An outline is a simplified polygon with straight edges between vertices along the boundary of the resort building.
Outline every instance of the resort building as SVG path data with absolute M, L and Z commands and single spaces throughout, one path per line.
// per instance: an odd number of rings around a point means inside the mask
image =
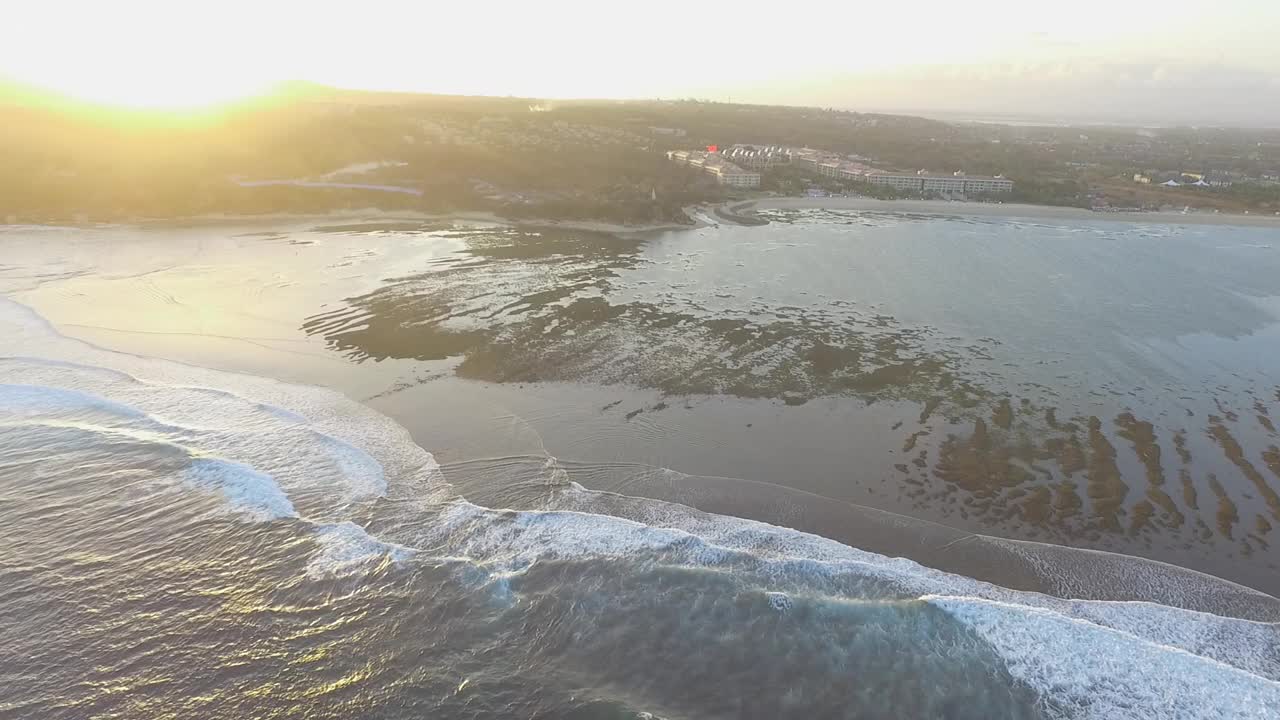
M 720 152 L 678 150 L 666 153 L 671 160 L 699 168 L 716 177 L 721 184 L 739 187 L 758 187 L 760 183 L 760 170 L 784 164 L 824 177 L 891 187 L 907 193 L 936 193 L 948 195 L 969 195 L 1012 192 L 1013 181 L 1002 176 L 972 176 L 960 171 L 950 174 L 932 174 L 922 170 L 913 174 L 885 171 L 860 161 L 869 159 L 857 155 L 843 156 L 818 149 L 771 146 L 736 145 Z
M 733 163 L 743 168 L 761 170 L 780 165 L 786 165 L 791 163 L 791 156 L 786 148 L 779 146 L 770 146 L 737 144 L 726 150 L 722 150 L 720 154 Z
M 717 182 L 723 185 L 744 188 L 750 188 L 759 187 L 761 180 L 761 174 L 757 172 L 746 170 L 734 163 L 730 162 L 718 153 L 695 151 L 678 150 L 668 152 L 667 155 L 670 160 L 693 167 L 699 168 L 716 178 Z
M 912 174 L 901 174 L 881 172 L 871 174 L 866 176 L 866 181 L 873 185 L 886 186 L 905 191 L 918 192 L 923 191 L 923 181 L 920 175 Z
M 866 175 L 866 181 L 874 185 L 887 186 L 900 190 L 911 192 L 931 192 L 953 194 L 965 194 L 1004 193 L 1013 191 L 1013 181 L 1002 176 L 972 176 L 959 172 L 949 175 L 932 175 L 922 171 L 914 174 L 876 172 Z
M 748 188 L 759 187 L 761 180 L 761 173 L 745 170 L 731 163 L 723 163 L 705 167 L 704 170 L 715 177 L 720 184 Z

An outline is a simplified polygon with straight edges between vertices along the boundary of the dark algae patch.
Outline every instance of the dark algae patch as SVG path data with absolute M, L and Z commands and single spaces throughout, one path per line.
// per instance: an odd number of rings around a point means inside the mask
M 1214 473 L 1210 474 L 1208 480 L 1210 487 L 1218 501 L 1217 524 L 1220 534 L 1229 539 L 1233 539 L 1233 528 L 1239 520 L 1238 509 Z
M 1128 487 L 1123 481 L 1116 463 L 1116 453 L 1114 447 L 1103 432 L 1101 420 L 1095 416 L 1088 419 L 1088 439 L 1090 454 L 1087 469 L 1087 492 L 1092 504 L 1094 512 L 1106 530 L 1119 531 L 1120 527 L 1118 515 L 1123 514 L 1123 504 L 1128 492 Z
M 1226 456 L 1255 487 L 1270 509 L 1273 518 L 1280 520 L 1280 496 L 1267 484 L 1266 480 L 1258 470 L 1245 458 L 1243 449 L 1218 416 L 1210 416 L 1209 434 L 1220 446 Z
M 1171 410 L 1185 427 L 1168 427 L 1169 412 L 1143 406 L 1146 390 L 1115 381 L 1082 383 L 1093 404 L 1007 360 L 1008 340 L 985 336 L 979 343 L 899 320 L 889 303 L 861 305 L 832 291 L 791 293 L 809 279 L 767 275 L 760 286 L 700 287 L 701 276 L 682 274 L 688 258 L 722 251 L 678 233 L 655 239 L 554 228 L 479 228 L 369 223 L 323 228 L 331 233 L 438 232 L 448 238 L 447 251 L 307 319 L 302 329 L 356 364 L 387 359 L 449 360 L 457 377 L 497 383 L 572 383 L 628 386 L 672 397 L 726 396 L 765 401 L 778 418 L 814 423 L 826 413 L 876 414 L 878 402 L 894 408 L 866 443 L 875 443 L 865 480 L 851 477 L 849 492 L 865 493 L 895 512 L 927 511 L 931 518 L 969 530 L 995 526 L 1012 536 L 1128 552 L 1201 546 L 1216 526 L 1244 543 L 1240 515 L 1252 533 L 1255 498 L 1270 522 L 1280 521 L 1280 447 L 1249 447 L 1275 430 L 1266 395 L 1233 395 L 1225 385 L 1209 389 L 1213 398 L 1177 388 L 1181 403 Z M 592 400 L 615 421 L 633 420 L 659 405 L 611 402 Z M 769 443 L 769 421 L 756 421 L 753 430 Z M 1204 479 L 1214 471 L 1221 495 Z
M 1184 503 L 1189 508 L 1195 510 L 1199 509 L 1197 498 L 1197 492 L 1189 470 L 1182 468 L 1179 473 L 1182 486 Z
M 1014 412 L 1010 401 L 1006 398 L 1000 400 L 993 414 L 993 422 L 999 427 L 1005 430 L 1009 430 L 1013 422 Z
M 1143 465 L 1148 483 L 1153 486 L 1164 485 L 1164 473 L 1161 463 L 1161 449 L 1156 439 L 1153 425 L 1149 422 L 1137 420 L 1131 412 L 1125 412 L 1117 417 L 1116 424 L 1119 428 L 1119 435 L 1130 442 Z
M 1177 431 L 1173 436 L 1175 451 L 1184 465 L 1189 465 L 1192 461 L 1192 456 L 1187 446 L 1186 435 L 1184 431 Z
M 623 273 L 642 265 L 643 240 L 547 227 L 534 234 L 492 229 L 455 229 L 451 234 L 466 240 L 463 249 L 433 261 L 430 271 L 393 279 L 372 292 L 347 299 L 345 306 L 309 317 L 301 328 L 352 360 L 461 358 L 456 371 L 462 377 L 495 382 L 579 381 L 655 388 L 669 395 L 719 394 L 779 400 L 799 406 L 821 395 L 916 400 L 925 404 L 925 416 L 945 403 L 972 406 L 984 392 L 958 376 L 964 350 L 948 350 L 929 342 L 933 329 L 902 325 L 889 316 L 840 305 L 761 307 L 758 312 L 712 312 L 695 305 L 668 304 L 635 297 L 621 280 Z M 377 231 L 379 225 L 325 227 L 330 232 Z

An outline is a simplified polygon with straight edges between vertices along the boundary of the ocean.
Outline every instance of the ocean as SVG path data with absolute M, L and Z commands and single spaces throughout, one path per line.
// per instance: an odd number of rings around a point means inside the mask
M 1249 228 L 774 210 L 771 225 L 623 235 L 445 221 L 215 223 L 137 227 L 0 227 L 0 523 L 0 717 L 880 718 L 1280 718 L 1280 605 L 1271 525 L 1280 522 L 1276 350 L 1280 265 L 1273 230 Z

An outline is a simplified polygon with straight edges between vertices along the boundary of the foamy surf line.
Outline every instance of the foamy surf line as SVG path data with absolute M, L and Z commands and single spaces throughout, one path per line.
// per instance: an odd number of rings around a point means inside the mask
M 218 496 L 222 512 L 252 523 L 288 519 L 311 525 L 320 550 L 308 566 L 308 575 L 319 576 L 349 573 L 379 559 L 402 560 L 413 554 L 406 548 L 374 539 L 352 521 L 320 521 L 300 515 L 278 478 L 258 470 L 252 463 L 275 465 L 262 455 L 283 446 L 303 455 L 310 461 L 278 469 L 286 486 L 303 492 L 323 482 L 327 466 L 333 480 L 329 493 L 334 505 L 331 517 L 349 509 L 353 503 L 379 496 L 385 488 L 379 464 L 359 450 L 308 428 L 300 433 L 273 433 L 259 421 L 232 433 L 203 429 L 198 431 L 161 421 L 138 408 L 84 392 L 44 386 L 0 384 L 0 434 L 31 444 L 44 453 L 55 456 L 94 447 L 146 454 L 148 469 L 160 472 L 170 470 L 173 482 L 195 492 Z M 19 366 L 0 360 L 8 375 L 29 376 L 31 368 L 45 369 L 43 365 L 26 360 Z M 148 495 L 135 487 L 130 497 L 134 502 Z M 65 380 L 65 367 L 57 367 L 56 376 Z M 279 416 L 264 409 L 269 421 Z M 129 472 L 128 463 L 116 469 Z M 223 455 L 233 455 L 241 460 L 229 460 Z
M 52 424 L 76 429 L 82 442 L 125 442 L 148 445 L 154 453 L 180 456 L 184 465 L 173 479 L 196 491 L 219 494 L 227 511 L 253 523 L 289 518 L 312 526 L 320 549 L 307 571 L 318 576 L 348 571 L 379 557 L 401 560 L 412 555 L 408 549 L 372 538 L 350 520 L 352 509 L 385 496 L 391 482 L 401 491 L 426 501 L 451 495 L 432 456 L 412 442 L 404 429 L 386 417 L 327 389 L 289 385 L 270 379 L 218 371 L 105 350 L 61 335 L 33 310 L 0 297 L 0 327 L 11 339 L 17 353 L 0 357 L 0 424 Z M 300 513 L 294 500 L 306 497 L 310 512 Z
M 1272 654 L 1265 666 L 1257 669 L 1269 675 L 1261 676 L 1235 664 L 1205 657 L 1168 643 L 1177 630 L 1170 626 L 1168 634 L 1146 637 L 1036 607 L 971 598 L 931 596 L 924 599 L 971 628 L 994 647 L 1011 674 L 1037 691 L 1056 715 L 1072 718 L 1109 719 L 1276 718 L 1280 712 L 1280 683 L 1275 682 L 1277 628 L 1270 627 L 1264 644 L 1244 648 L 1248 660 L 1260 660 L 1269 646 Z M 1244 640 L 1249 628 L 1234 628 L 1245 620 L 1219 624 L 1223 642 Z M 1211 649 L 1224 651 L 1223 645 Z
M 511 594 L 510 580 L 545 560 L 647 557 L 654 564 L 705 568 L 755 578 L 773 610 L 786 613 L 801 594 L 810 602 L 845 603 L 851 597 L 832 591 L 853 586 L 872 593 L 863 600 L 916 600 L 941 609 L 989 643 L 1007 665 L 1010 674 L 1041 694 L 1047 716 L 1096 719 L 1275 718 L 1280 698 L 1280 626 L 1145 603 L 1067 600 L 1017 591 L 926 568 L 908 560 L 888 558 L 782 528 L 731 518 L 708 518 L 719 527 L 714 541 L 676 528 L 642 524 L 611 517 L 564 511 L 526 512 L 495 511 L 457 500 L 418 541 L 431 545 L 430 554 L 469 558 L 498 581 L 498 594 Z
M 43 378 L 64 369 L 64 379 L 46 383 L 56 389 L 62 380 L 75 385 L 65 390 L 91 392 L 111 380 L 134 385 L 133 398 L 142 398 L 149 389 L 153 397 L 137 409 L 155 417 L 197 428 L 220 421 L 225 429 L 241 428 L 245 418 L 258 422 L 271 415 L 284 424 L 291 422 L 347 446 L 360 454 L 377 459 L 386 480 L 401 487 L 445 489 L 438 466 L 431 454 L 412 442 L 406 430 L 387 417 L 338 393 L 324 388 L 294 385 L 257 376 L 213 370 L 175 362 L 111 351 L 62 335 L 32 309 L 0 296 L 0 328 L 6 332 L 15 354 L 0 356 L 0 361 L 10 365 L 45 366 Z M 12 371 L 6 369 L 5 383 L 14 383 Z M 32 372 L 37 382 L 43 375 L 38 368 Z
M 786 612 L 794 595 L 836 603 L 859 597 L 914 600 L 937 607 L 978 634 L 999 653 L 1012 675 L 1040 692 L 1051 716 L 1101 718 L 1275 717 L 1280 704 L 1280 636 L 1275 625 L 1144 603 L 1075 601 L 1015 591 L 765 523 L 698 512 L 688 507 L 630 498 L 644 522 L 592 512 L 602 495 L 561 483 L 544 511 L 497 511 L 469 503 L 452 495 L 431 455 L 415 445 L 395 422 L 330 391 L 110 352 L 62 337 L 26 308 L 0 300 L 0 328 L 8 331 L 21 355 L 0 357 L 6 383 L 0 390 L 0 433 L 15 427 L 121 438 L 176 457 L 182 468 L 177 481 L 221 497 L 229 511 L 246 522 L 304 521 L 317 546 L 306 572 L 316 577 L 351 574 L 388 564 L 457 558 L 490 574 L 517 577 L 543 559 L 622 559 L 731 573 L 765 593 L 773 610 Z M 354 521 L 352 512 L 386 495 L 408 501 L 416 524 L 402 524 L 386 537 L 374 537 Z

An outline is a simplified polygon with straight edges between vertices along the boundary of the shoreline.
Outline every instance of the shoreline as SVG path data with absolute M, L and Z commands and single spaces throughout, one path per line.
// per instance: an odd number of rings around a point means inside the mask
M 760 210 L 784 210 L 817 209 L 986 217 L 1073 220 L 1083 221 L 1096 220 L 1120 222 L 1267 227 L 1280 228 L 1280 216 L 1260 215 L 1160 212 L 1123 213 L 1100 212 L 1079 208 L 1025 204 L 1003 204 L 906 199 L 898 200 L 882 200 L 867 198 L 766 198 L 725 204 L 738 213 L 753 214 Z
M 762 210 L 824 210 L 944 216 L 1020 218 L 1034 220 L 1105 221 L 1117 222 L 1280 228 L 1280 215 L 1192 212 L 1100 212 L 1082 208 L 1018 203 L 991 203 L 910 199 L 884 200 L 860 197 L 763 197 L 685 206 L 682 210 L 691 223 L 664 223 L 626 224 L 601 220 L 541 218 L 509 218 L 491 211 L 467 210 L 448 212 L 429 212 L 368 208 L 299 213 L 214 213 L 166 218 L 137 218 L 116 222 L 64 222 L 0 223 L 0 227 L 56 227 L 89 228 L 101 226 L 154 227 L 203 223 L 249 223 L 294 221 L 361 220 L 377 222 L 418 221 L 426 222 L 455 220 L 532 228 L 551 228 L 615 234 L 658 233 L 697 229 L 721 225 L 749 227 L 770 223 L 756 214 Z
M 105 226 L 124 227 L 157 227 L 206 223 L 256 223 L 358 220 L 377 222 L 451 221 L 455 220 L 532 228 L 554 228 L 616 234 L 649 233 L 695 229 L 708 226 L 710 222 L 696 210 L 712 206 L 697 205 L 682 208 L 692 224 L 658 223 L 634 225 L 597 220 L 571 220 L 548 218 L 509 218 L 490 211 L 463 211 L 434 213 L 373 208 L 336 210 L 328 212 L 243 214 L 239 213 L 214 213 L 168 218 L 136 218 L 125 221 L 100 223 L 52 222 L 0 224 L 0 227 L 59 227 L 88 228 Z

